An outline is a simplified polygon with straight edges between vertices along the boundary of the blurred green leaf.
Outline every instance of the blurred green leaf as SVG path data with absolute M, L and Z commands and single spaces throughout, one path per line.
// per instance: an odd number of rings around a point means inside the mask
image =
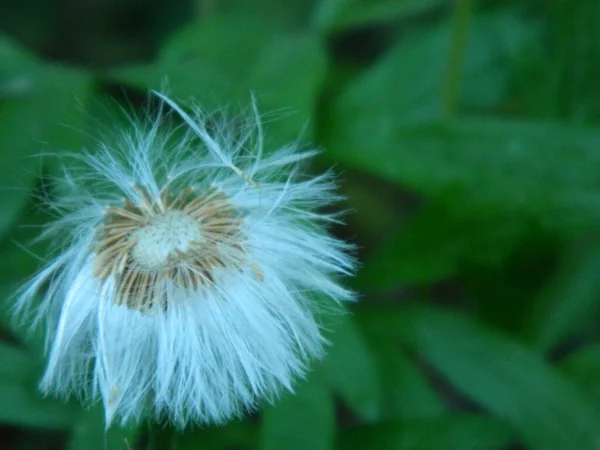
M 34 155 L 49 152 L 57 152 L 78 147 L 81 141 L 74 129 L 79 125 L 84 113 L 79 102 L 84 101 L 89 92 L 89 79 L 86 74 L 53 66 L 36 61 L 9 41 L 2 39 L 0 43 L 0 133 L 2 140 L 0 150 L 0 165 L 6 175 L 0 183 L 0 198 L 3 208 L 0 218 L 0 234 L 4 234 L 14 224 L 16 217 L 26 204 L 29 194 L 41 172 L 41 162 Z M 74 128 L 67 130 L 65 123 Z
M 166 86 L 170 93 L 185 100 L 194 97 L 208 110 L 222 109 L 229 105 L 249 104 L 253 92 L 257 94 L 258 106 L 269 127 L 268 139 L 279 145 L 297 138 L 313 115 L 316 98 L 325 75 L 326 63 L 325 53 L 319 40 L 314 36 L 303 34 L 286 35 L 265 21 L 226 17 L 192 24 L 171 38 L 155 63 L 143 66 L 122 68 L 109 73 L 113 79 L 145 89 L 161 89 Z M 291 119 L 270 120 L 285 115 L 291 115 Z
M 17 98 L 26 95 L 33 87 L 33 79 L 29 73 L 35 71 L 38 64 L 35 58 L 20 48 L 12 41 L 5 37 L 0 37 L 0 99 Z
M 484 215 L 461 217 L 437 205 L 427 205 L 413 218 L 405 230 L 401 230 L 390 238 L 386 239 L 381 247 L 365 264 L 359 273 L 360 287 L 383 291 L 392 289 L 402 284 L 420 284 L 434 282 L 457 274 L 462 263 L 469 262 L 488 267 L 498 265 L 511 250 L 515 242 L 523 231 L 523 223 L 515 216 Z
M 44 399 L 40 398 L 40 394 L 18 382 L 4 382 L 0 381 L 0 423 L 24 427 L 55 429 L 65 429 L 71 426 L 80 410 L 71 404 L 67 404 L 51 399 Z
M 349 83 L 339 97 L 331 105 L 332 109 L 324 128 L 325 137 L 331 138 L 328 146 L 341 153 L 344 146 L 349 144 L 348 140 L 362 135 L 359 142 L 353 143 L 349 150 L 348 159 L 355 157 L 354 152 L 363 146 L 363 159 L 367 157 L 371 151 L 366 149 L 376 146 L 387 138 L 399 125 L 417 121 L 421 121 L 439 117 L 441 110 L 441 101 L 443 77 L 446 62 L 438 56 L 447 49 L 450 33 L 449 25 L 445 24 L 409 36 L 393 47 L 372 66 L 366 70 L 353 82 Z M 368 147 L 364 147 L 366 140 Z
M 264 112 L 267 121 L 270 115 L 275 115 L 275 120 L 268 124 L 267 140 L 273 145 L 281 146 L 299 138 L 311 139 L 314 124 L 310 120 L 316 113 L 315 105 L 326 74 L 327 62 L 325 52 L 321 43 L 314 35 L 306 35 L 283 36 L 266 46 L 251 73 L 247 88 L 256 92 L 260 110 Z M 277 113 L 290 116 L 277 119 Z
M 28 278 L 40 266 L 40 262 L 43 258 L 47 258 L 51 242 L 45 241 L 36 241 L 44 225 L 50 220 L 54 218 L 34 195 L 28 197 L 27 201 L 19 218 L 20 224 L 8 233 L 3 241 L 0 241 L 0 254 L 5 255 L 0 261 L 0 292 L 3 296 L 0 302 L 7 298 L 12 298 L 16 291 L 17 284 Z M 5 312 L 10 314 L 10 309 Z
M 362 450 L 366 449 L 389 450 L 494 450 L 503 448 L 511 442 L 511 433 L 507 426 L 500 421 L 484 417 L 472 415 L 457 415 L 433 419 L 417 419 L 360 427 L 344 432 L 341 437 L 339 447 L 345 450 Z
M 436 418 L 446 414 L 446 408 L 426 377 L 408 357 L 401 348 L 385 339 L 374 340 L 374 353 L 377 358 L 379 370 L 381 374 L 382 396 L 382 419 L 387 420 L 424 419 Z
M 173 96 L 185 98 L 194 97 L 206 108 L 211 109 L 223 108 L 230 102 L 239 102 L 242 98 L 246 104 L 252 88 L 247 82 L 248 75 L 254 68 L 263 48 L 278 34 L 272 25 L 262 20 L 248 20 L 246 17 L 218 17 L 200 22 L 194 22 L 178 31 L 165 43 L 157 60 L 149 64 L 137 66 L 127 66 L 108 72 L 111 79 L 145 89 L 161 89 L 166 86 Z
M 325 369 L 329 380 L 335 392 L 339 394 L 349 407 L 364 420 L 371 421 L 377 420 L 380 414 L 382 395 L 379 383 L 379 376 L 374 358 L 370 349 L 364 340 L 360 332 L 356 327 L 351 316 L 347 315 L 336 319 L 336 323 L 330 337 L 331 345 L 325 360 Z
M 34 381 L 40 372 L 39 359 L 30 355 L 24 350 L 8 343 L 0 341 L 0 382 L 21 382 L 25 380 Z
M 574 383 L 581 387 L 582 391 L 591 393 L 596 401 L 596 404 L 600 406 L 600 344 L 595 343 L 583 348 L 571 354 L 560 362 L 560 368 L 572 379 Z
M 533 306 L 535 299 L 548 280 L 555 272 L 561 248 L 562 239 L 542 227 L 533 220 L 527 222 L 523 221 L 524 232 L 520 239 L 514 243 L 512 250 L 506 259 L 497 267 L 490 268 L 481 265 L 469 264 L 462 267 L 458 282 L 453 285 L 457 288 L 454 292 L 459 294 L 456 299 L 479 320 L 523 339 L 522 326 Z
M 37 391 L 36 386 L 43 369 L 43 364 L 41 360 L 41 351 L 36 343 L 30 347 L 22 348 L 5 343 L 0 343 L 0 422 L 16 426 L 53 429 L 65 429 L 71 426 L 76 417 L 79 410 L 72 404 L 64 403 L 48 398 L 42 398 L 41 393 Z M 28 331 L 13 328 L 14 323 L 9 315 L 6 303 L 2 302 L 3 307 L 0 316 L 0 325 L 19 337 L 23 337 L 23 342 L 30 343 L 26 336 Z M 0 295 L 12 294 L 13 288 L 5 287 L 0 290 Z
M 282 449 L 291 450 L 333 450 L 335 431 L 335 414 L 333 398 L 329 386 L 318 370 L 311 373 L 307 382 L 301 382 L 296 385 L 294 394 L 287 394 L 273 406 L 265 409 L 262 416 L 260 443 L 260 450 L 278 450 Z
M 546 227 L 560 229 L 576 229 L 600 223 L 600 176 L 595 168 L 600 165 L 600 131 L 556 124 L 523 123 L 500 120 L 471 120 L 463 119 L 445 123 L 435 123 L 393 128 L 391 121 L 386 125 L 385 138 L 379 133 L 382 129 L 369 131 L 351 123 L 345 124 L 340 129 L 332 128 L 331 132 L 337 135 L 336 146 L 330 148 L 330 152 L 341 161 L 406 185 L 427 196 L 441 198 L 458 210 L 481 213 L 513 213 L 517 211 L 542 220 Z
M 102 407 L 94 407 L 79 414 L 77 419 L 74 423 L 68 440 L 67 450 L 130 450 L 135 448 L 135 444 L 140 430 L 138 427 L 133 427 L 123 428 L 118 425 L 113 425 L 110 429 L 106 430 L 104 416 L 104 411 Z
M 511 95 L 515 78 L 514 71 L 515 60 L 527 54 L 526 50 L 534 43 L 539 42 L 542 38 L 544 29 L 539 21 L 523 15 L 520 8 L 509 5 L 504 9 L 496 9 L 483 13 L 474 15 L 472 23 L 468 33 L 468 41 L 466 45 L 466 59 L 460 88 L 461 92 L 460 105 L 461 109 L 468 111 L 488 111 L 505 110 L 512 99 Z
M 417 32 L 409 33 L 355 80 L 347 85 L 342 93 L 333 103 L 323 131 L 329 147 L 334 148 L 342 161 L 367 158 L 372 154 L 376 155 L 380 165 L 389 164 L 386 158 L 381 159 L 379 155 L 393 155 L 399 146 L 395 140 L 397 133 L 406 125 L 433 120 L 441 117 L 448 60 L 447 56 L 451 40 L 451 25 L 449 20 L 442 20 L 429 27 L 421 27 Z M 476 107 L 491 106 L 498 102 L 509 89 L 510 72 L 506 63 L 523 43 L 531 38 L 531 24 L 509 10 L 493 14 L 473 16 L 462 74 L 460 106 Z M 346 146 L 348 154 L 342 155 Z M 359 148 L 363 157 L 358 156 Z
M 531 339 L 534 345 L 541 350 L 548 351 L 561 340 L 573 333 L 581 330 L 596 320 L 595 315 L 600 309 L 600 246 L 600 240 L 591 241 L 587 239 L 574 246 L 564 258 L 557 274 L 550 280 L 537 299 L 530 317 L 524 324 L 524 331 Z
M 336 31 L 348 28 L 373 25 L 379 22 L 386 22 L 407 17 L 416 13 L 425 12 L 449 2 L 445 0 L 321 0 L 316 9 L 313 21 L 319 28 Z
M 599 176 L 593 169 L 599 162 L 600 133 L 595 129 L 568 126 L 560 123 L 537 123 L 502 120 L 458 120 L 439 124 L 446 61 L 438 56 L 445 54 L 449 40 L 448 24 L 442 24 L 404 39 L 346 89 L 334 103 L 321 130 L 331 156 L 345 164 L 401 184 L 422 194 L 444 200 L 454 208 L 487 213 L 498 211 L 511 214 L 518 210 L 545 221 L 547 226 L 572 230 L 581 226 L 598 225 L 600 207 Z M 467 53 L 463 75 L 464 92 L 477 101 L 487 92 L 498 91 L 489 100 L 505 97 L 509 76 L 506 63 L 516 53 L 520 43 L 531 39 L 522 19 L 508 11 L 500 15 L 475 16 L 470 40 L 472 49 Z M 487 35 L 494 29 L 509 30 L 512 22 L 519 23 L 518 32 L 506 39 L 493 39 Z M 504 74 L 493 86 L 484 84 L 497 75 L 499 70 Z
M 410 346 L 464 394 L 494 414 L 510 423 L 532 449 L 547 450 L 571 448 L 584 449 L 595 449 L 600 441 L 600 412 L 588 398 L 584 397 L 579 389 L 557 370 L 543 361 L 541 357 L 504 335 L 488 329 L 468 318 L 430 308 L 416 308 L 403 311 L 366 311 L 360 316 L 363 324 L 372 334 L 398 339 Z
M 218 2 L 202 1 L 200 15 L 204 9 L 209 14 L 214 13 L 218 15 L 222 14 L 226 15 L 234 14 L 245 17 L 259 17 L 263 20 L 267 19 L 272 23 L 276 23 L 280 28 L 293 29 L 304 28 L 308 19 L 310 12 L 320 0 L 292 0 L 284 2 L 274 2 L 271 0 L 254 0 L 251 2 L 241 2 L 238 0 L 219 0 Z
M 41 325 L 32 329 L 29 317 L 14 317 L 12 309 L 13 296 L 16 288 L 0 286 L 0 306 L 2 309 L 0 312 L 0 329 L 10 334 L 23 348 L 19 347 L 19 350 L 27 355 L 27 357 L 39 362 L 44 352 L 44 333 L 45 331 Z M 10 297 L 5 296 L 8 293 Z
M 595 88 L 600 66 L 600 28 L 596 25 L 600 19 L 600 4 L 595 2 L 558 1 L 547 4 L 540 16 L 544 30 L 543 36 L 530 42 L 523 48 L 513 64 L 515 69 L 514 84 L 515 97 L 521 111 L 530 117 L 560 119 L 571 122 L 582 123 L 596 123 L 600 113 L 600 94 Z

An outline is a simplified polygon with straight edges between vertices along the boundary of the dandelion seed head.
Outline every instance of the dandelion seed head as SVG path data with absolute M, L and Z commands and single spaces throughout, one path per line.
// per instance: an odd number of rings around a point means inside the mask
M 168 420 L 181 428 L 191 423 L 220 423 L 276 400 L 283 390 L 292 390 L 295 380 L 304 376 L 313 360 L 324 356 L 321 316 L 328 310 L 340 310 L 342 303 L 353 299 L 353 293 L 341 286 L 340 278 L 353 273 L 352 246 L 328 234 L 328 225 L 339 222 L 339 215 L 322 210 L 339 199 L 331 172 L 311 177 L 302 175 L 301 164 L 316 152 L 299 150 L 296 144 L 265 152 L 261 119 L 254 104 L 253 113 L 243 127 L 205 114 L 197 106 L 187 108 L 161 93 L 156 94 L 163 104 L 157 116 L 133 121 L 128 129 L 119 129 L 112 140 L 98 140 L 97 148 L 76 158 L 84 168 L 68 168 L 55 184 L 66 192 L 48 204 L 58 217 L 42 235 L 57 243 L 55 256 L 23 287 L 15 309 L 22 312 L 31 311 L 50 328 L 48 363 L 41 384 L 42 391 L 66 397 L 75 395 L 91 402 L 101 401 L 105 406 L 107 426 L 117 420 L 124 423 L 145 418 Z M 38 304 L 32 300 L 43 290 L 43 300 Z

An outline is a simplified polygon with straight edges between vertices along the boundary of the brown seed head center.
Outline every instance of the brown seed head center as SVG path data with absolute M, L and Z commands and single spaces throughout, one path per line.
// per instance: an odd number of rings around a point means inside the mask
M 127 200 L 122 207 L 111 207 L 106 211 L 104 224 L 98 228 L 98 238 L 93 249 L 95 257 L 94 263 L 95 275 L 104 282 L 113 276 L 116 284 L 114 302 L 135 310 L 144 311 L 156 308 L 164 311 L 173 300 L 173 286 L 194 292 L 200 288 L 213 286 L 220 271 L 243 271 L 249 267 L 258 279 L 262 279 L 262 274 L 256 264 L 250 260 L 245 249 L 245 239 L 241 229 L 243 220 L 227 196 L 219 190 L 211 187 L 202 193 L 197 193 L 188 187 L 173 195 L 165 188 L 155 199 L 145 187 L 135 186 L 140 198 L 135 204 Z

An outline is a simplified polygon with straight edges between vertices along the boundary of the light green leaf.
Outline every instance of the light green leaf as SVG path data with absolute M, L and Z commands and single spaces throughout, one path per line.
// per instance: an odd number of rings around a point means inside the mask
M 202 1 L 200 4 L 200 15 L 204 10 L 208 14 L 234 14 L 248 18 L 260 17 L 263 20 L 267 19 L 269 22 L 277 24 L 279 28 L 292 29 L 305 28 L 308 17 L 314 6 L 320 0 L 291 0 L 284 2 L 274 2 L 271 0 L 254 0 L 251 2 L 247 2 L 236 0 L 219 0 L 218 2 Z
M 288 394 L 273 406 L 266 408 L 263 413 L 261 427 L 260 450 L 278 450 L 282 449 L 291 450 L 333 450 L 335 427 L 335 415 L 333 399 L 329 386 L 317 370 L 310 375 L 308 382 L 301 382 L 296 385 L 294 394 Z
M 40 394 L 18 382 L 0 382 L 0 423 L 24 427 L 58 429 L 65 429 L 70 427 L 74 421 L 79 411 L 77 408 L 70 404 L 66 404 L 50 399 L 41 399 Z
M 372 25 L 381 22 L 386 22 L 416 14 L 426 12 L 447 2 L 447 0 L 321 0 L 315 12 L 314 21 L 319 28 L 331 31 L 336 31 L 347 28 Z
M 0 342 L 0 382 L 21 382 L 25 380 L 34 381 L 39 374 L 41 367 L 37 358 L 27 353 L 27 351 L 5 342 Z
M 360 148 L 364 158 L 370 157 L 372 152 L 380 165 L 388 164 L 387 158 L 381 159 L 379 155 L 393 155 L 400 147 L 394 139 L 399 127 L 441 118 L 445 78 L 448 61 L 447 57 L 451 40 L 451 25 L 449 21 L 440 21 L 430 28 L 422 27 L 416 32 L 408 34 L 355 80 L 347 85 L 339 97 L 333 103 L 324 134 L 329 138 L 328 147 L 339 149 L 340 155 L 348 145 L 349 155 L 343 160 L 353 158 Z M 474 16 L 469 34 L 462 76 L 460 104 L 472 108 L 490 107 L 504 97 L 509 85 L 510 76 L 506 63 L 530 37 L 531 24 L 510 11 L 500 13 Z M 371 150 L 383 145 L 386 149 Z
M 561 340 L 591 324 L 600 308 L 600 247 L 600 241 L 591 241 L 587 239 L 573 247 L 563 260 L 557 274 L 552 278 L 535 303 L 530 319 L 524 323 L 524 330 L 538 349 L 548 351 Z
M 313 35 L 300 35 L 296 36 L 283 36 L 266 46 L 257 61 L 248 81 L 248 88 L 256 93 L 260 110 L 265 113 L 267 120 L 271 114 L 284 114 L 290 116 L 280 118 L 269 123 L 266 135 L 272 145 L 284 145 L 299 138 L 311 138 L 313 131 L 313 124 L 311 120 L 315 115 L 315 104 L 325 77 L 327 64 L 325 52 L 320 41 Z
M 332 133 L 338 132 L 336 146 L 331 148 L 331 153 L 341 161 L 406 185 L 427 196 L 442 198 L 459 211 L 467 212 L 523 213 L 543 220 L 545 226 L 557 229 L 570 229 L 600 223 L 600 176 L 594 168 L 600 166 L 600 131 L 557 124 L 525 123 L 496 120 L 469 120 L 464 119 L 445 123 L 434 123 L 394 128 L 390 122 L 385 138 L 378 134 L 380 130 L 356 129 L 344 123 L 343 130 L 332 128 Z
M 380 414 L 382 393 L 380 387 L 376 364 L 371 351 L 350 316 L 347 315 L 337 319 L 330 337 L 331 344 L 325 362 L 325 370 L 332 387 L 355 413 L 367 421 L 377 420 Z
M 500 421 L 481 416 L 469 415 L 457 415 L 433 419 L 416 419 L 355 428 L 343 433 L 340 440 L 339 448 L 346 450 L 362 450 L 366 449 L 389 450 L 493 450 L 503 448 L 511 442 L 511 433 L 507 426 Z
M 583 392 L 588 392 L 592 394 L 598 406 L 600 407 L 600 344 L 592 344 L 570 355 L 560 362 L 560 368 L 581 388 Z
M 273 28 L 272 24 L 246 18 L 221 18 L 192 24 L 171 38 L 155 63 L 146 66 L 126 67 L 109 73 L 113 79 L 145 89 L 160 89 L 166 86 L 171 94 L 184 100 L 195 98 L 207 110 L 222 109 L 227 106 L 249 105 L 252 93 L 256 95 L 259 111 L 268 125 L 267 142 L 279 145 L 298 138 L 302 131 L 310 135 L 305 128 L 309 118 L 313 116 L 316 99 L 325 76 L 326 62 L 325 53 L 318 38 L 311 35 L 287 35 Z M 288 114 L 291 118 L 277 118 Z
M 473 263 L 486 267 L 498 266 L 512 249 L 515 242 L 522 234 L 524 226 L 515 215 L 503 216 L 495 214 L 464 217 L 458 216 L 445 208 L 435 205 L 427 205 L 413 217 L 407 227 L 385 241 L 381 247 L 365 264 L 359 273 L 361 287 L 382 291 L 389 290 L 406 283 L 418 284 L 438 281 L 458 273 L 462 264 L 466 262 Z
M 445 61 L 439 56 L 447 51 L 450 34 L 449 26 L 445 25 L 411 35 L 393 47 L 372 66 L 365 71 L 354 82 L 350 83 L 333 104 L 326 133 L 332 140 L 327 147 L 343 148 L 350 140 L 362 134 L 361 140 L 350 147 L 351 153 L 368 141 L 368 146 L 372 147 L 385 140 L 400 125 L 440 117 L 441 109 L 442 86 Z M 364 158 L 368 157 L 370 153 L 363 148 Z
M 442 25 L 404 39 L 353 83 L 349 84 L 333 105 L 322 129 L 328 152 L 335 160 L 405 186 L 423 195 L 446 201 L 452 208 L 489 213 L 493 211 L 509 215 L 518 211 L 544 221 L 545 226 L 566 230 L 586 226 L 596 226 L 600 220 L 600 177 L 594 169 L 600 163 L 597 150 L 600 146 L 599 130 L 554 123 L 521 122 L 502 120 L 457 120 L 440 124 L 441 104 L 446 53 L 449 40 L 449 27 Z M 520 40 L 507 39 L 496 51 L 481 44 L 492 39 L 480 39 L 479 30 L 485 30 L 485 24 L 495 24 L 499 29 L 510 30 L 511 15 L 497 17 L 475 18 L 471 35 L 474 49 L 466 56 L 463 85 L 469 89 L 490 78 L 490 73 L 507 64 L 501 62 L 514 54 Z M 501 93 L 493 98 L 501 98 L 509 80 L 505 75 L 493 89 Z M 523 41 L 528 40 L 527 33 L 519 31 Z M 480 93 L 486 89 L 478 87 Z
M 89 91 L 89 77 L 84 73 L 56 67 L 36 61 L 9 41 L 1 39 L 0 44 L 0 134 L 2 138 L 0 145 L 0 165 L 6 175 L 0 182 L 0 202 L 4 206 L 0 215 L 0 235 L 5 233 L 15 222 L 17 216 L 22 211 L 41 172 L 41 160 L 33 155 L 44 153 L 51 153 L 76 148 L 81 142 L 81 134 L 74 130 L 81 125 L 83 114 L 80 102 L 85 101 Z
M 135 66 L 128 66 L 109 72 L 109 76 L 114 80 L 143 89 L 161 89 L 166 86 L 173 96 L 188 99 L 192 97 L 199 101 L 203 107 L 210 110 L 222 108 L 232 103 L 237 104 L 242 100 L 244 105 L 248 103 L 252 86 L 248 86 L 248 77 L 254 68 L 263 48 L 278 35 L 272 25 L 260 20 L 249 20 L 244 17 L 220 17 L 215 19 L 192 23 L 171 36 L 162 49 L 157 61 L 150 64 Z
M 422 357 L 464 394 L 493 414 L 510 423 L 530 448 L 542 450 L 561 450 L 566 448 L 595 449 L 600 441 L 600 411 L 566 376 L 548 364 L 538 355 L 502 334 L 489 330 L 467 318 L 429 308 L 419 308 L 404 311 L 379 311 L 361 315 L 364 325 L 375 335 L 393 337 L 402 340 Z
M 402 349 L 385 339 L 374 339 L 373 347 L 381 376 L 382 400 L 382 419 L 388 420 L 425 419 L 440 417 L 446 413 L 446 409 L 443 403 L 425 376 L 418 368 L 415 363 L 411 361 Z
M 12 313 L 14 298 L 17 288 L 14 282 L 0 285 L 0 328 L 18 340 L 19 345 L 18 350 L 22 356 L 26 355 L 27 358 L 31 358 L 31 363 L 36 364 L 40 361 L 44 348 L 44 331 L 42 325 L 33 329 L 28 325 L 26 319 L 14 317 Z M 3 359 L 0 354 L 0 361 Z

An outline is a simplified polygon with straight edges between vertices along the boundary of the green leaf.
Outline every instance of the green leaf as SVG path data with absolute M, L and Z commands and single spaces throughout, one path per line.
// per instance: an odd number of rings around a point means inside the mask
M 540 22 L 529 16 L 523 16 L 520 8 L 508 5 L 506 9 L 494 9 L 483 14 L 475 14 L 471 28 L 468 33 L 468 41 L 466 45 L 466 61 L 463 80 L 461 84 L 461 94 L 460 105 L 462 109 L 471 110 L 475 109 L 496 110 L 505 108 L 505 104 L 510 101 L 515 77 L 513 66 L 515 60 L 521 57 L 530 57 L 527 51 L 532 44 L 543 40 L 543 28 Z
M 507 426 L 500 421 L 481 416 L 469 415 L 456 415 L 434 419 L 416 419 L 355 428 L 343 433 L 340 439 L 339 448 L 346 450 L 361 450 L 366 449 L 389 450 L 471 450 L 498 449 L 503 448 L 511 442 L 511 433 Z
M 34 155 L 46 152 L 56 152 L 78 146 L 81 141 L 81 135 L 73 130 L 81 124 L 83 113 L 80 102 L 86 99 L 89 89 L 89 79 L 86 74 L 72 70 L 63 69 L 38 62 L 8 41 L 1 39 L 0 44 L 0 133 L 4 150 L 0 154 L 0 163 L 5 175 L 0 182 L 0 198 L 3 208 L 0 218 L 0 235 L 4 234 L 15 222 L 18 215 L 23 209 L 41 171 L 41 162 Z M 65 123 L 73 128 L 67 130 Z
M 110 429 L 106 430 L 104 416 L 104 412 L 102 407 L 95 407 L 81 413 L 78 418 L 74 423 L 68 440 L 67 450 L 130 450 L 134 448 L 140 429 L 136 426 L 124 428 L 114 424 Z
M 227 81 L 234 82 L 236 77 L 245 77 L 250 68 L 254 67 L 256 59 L 263 47 L 273 39 L 279 33 L 275 27 L 267 22 L 256 18 L 250 19 L 243 16 L 227 16 L 209 20 L 193 22 L 182 28 L 165 43 L 160 52 L 159 61 L 171 67 L 189 63 L 203 65 L 199 67 L 213 67 L 217 71 L 227 76 Z M 197 85 L 204 85 L 208 80 L 202 80 L 194 76 Z M 231 88 L 235 87 L 232 82 Z M 188 91 L 188 95 L 193 92 Z
M 361 159 L 370 157 L 372 151 L 378 165 L 384 166 L 389 163 L 388 158 L 401 147 L 394 140 L 399 127 L 420 122 L 435 120 L 441 117 L 447 61 L 452 32 L 450 21 L 439 21 L 432 27 L 421 27 L 418 32 L 409 33 L 354 81 L 346 85 L 344 90 L 333 104 L 324 131 L 329 147 L 334 148 L 341 154 L 347 150 L 349 154 L 343 160 L 358 157 L 358 151 L 362 152 Z M 473 16 L 464 62 L 460 106 L 477 107 L 491 107 L 504 98 L 509 86 L 510 75 L 506 63 L 530 37 L 531 24 L 510 11 L 500 13 Z M 382 145 L 387 148 L 374 150 Z
M 78 414 L 78 409 L 70 404 L 66 404 L 53 400 L 40 398 L 38 393 L 19 382 L 0 382 L 0 423 L 24 427 L 55 429 L 65 429 L 70 427 Z
M 318 371 L 313 371 L 310 376 L 308 382 L 300 382 L 295 388 L 295 394 L 289 394 L 276 403 L 274 407 L 268 407 L 263 411 L 260 441 L 260 450 L 278 450 L 282 449 L 291 450 L 333 450 L 335 427 L 335 413 L 333 400 L 329 386 Z
M 600 220 L 600 177 L 595 169 L 600 163 L 600 134 L 598 130 L 554 124 L 524 123 L 499 120 L 468 120 L 464 119 L 445 123 L 434 123 L 395 128 L 390 126 L 386 138 L 379 141 L 375 129 L 370 135 L 367 129 L 354 128 L 349 124 L 344 124 L 344 131 L 338 129 L 339 135 L 336 146 L 331 149 L 334 156 L 349 164 L 375 173 L 390 180 L 404 184 L 427 196 L 441 198 L 452 203 L 452 207 L 466 212 L 524 213 L 542 220 L 547 227 L 554 229 L 570 229 L 598 224 Z M 356 140 L 347 140 L 342 136 L 351 134 Z
M 269 117 L 270 113 L 285 112 L 290 116 L 269 122 L 266 136 L 272 144 L 281 146 L 300 137 L 310 139 L 313 132 L 313 126 L 310 120 L 315 114 L 315 105 L 326 74 L 327 63 L 325 52 L 319 39 L 312 35 L 283 36 L 266 46 L 257 61 L 248 81 L 248 90 L 253 90 L 257 95 L 259 108 Z
M 598 275 L 600 271 L 600 241 L 587 239 L 572 247 L 569 253 L 565 256 L 557 273 L 549 282 L 536 301 L 530 319 L 524 323 L 524 331 L 531 339 L 534 345 L 541 350 L 547 351 L 562 340 L 594 323 L 596 314 L 600 308 L 600 279 Z
M 368 346 L 350 316 L 347 315 L 337 319 L 332 334 L 328 339 L 332 342 L 325 361 L 325 370 L 332 387 L 342 398 L 353 411 L 365 420 L 370 421 L 376 420 L 380 414 L 382 395 L 379 383 L 379 375 L 376 369 L 376 363 Z
M 519 122 L 504 120 L 457 120 L 439 124 L 445 69 L 445 59 L 449 38 L 449 28 L 444 24 L 405 38 L 345 89 L 333 105 L 321 130 L 330 154 L 335 160 L 405 186 L 423 195 L 447 201 L 452 207 L 479 213 L 483 210 L 512 214 L 519 211 L 544 221 L 547 226 L 569 231 L 582 226 L 597 226 L 600 218 L 600 178 L 594 169 L 599 163 L 597 149 L 600 145 L 599 130 L 554 123 Z M 475 95 L 468 90 L 485 81 L 514 54 L 519 42 L 530 39 L 519 24 L 519 39 L 509 39 L 493 48 L 491 39 L 480 39 L 480 31 L 492 24 L 505 31 L 514 19 L 507 11 L 506 15 L 475 18 L 471 35 L 473 50 L 466 54 L 463 83 L 470 96 Z M 498 91 L 494 98 L 503 98 L 509 79 L 507 74 L 493 86 L 476 89 L 479 99 L 483 91 Z
M 540 356 L 504 335 L 488 329 L 465 317 L 429 308 L 418 308 L 400 312 L 387 310 L 361 314 L 363 325 L 375 335 L 393 337 L 410 346 L 461 392 L 493 414 L 510 423 L 530 448 L 542 450 L 561 450 L 566 448 L 595 449 L 600 439 L 600 412 L 567 377 L 542 360 Z
M 600 31 L 597 24 L 600 13 L 600 5 L 596 2 L 558 2 L 553 4 L 541 15 L 544 19 L 544 37 L 530 42 L 513 65 L 515 72 L 513 92 L 520 112 L 530 116 L 570 120 L 580 123 L 597 123 L 600 100 L 599 94 L 595 88 L 595 83 L 600 66 Z
M 254 0 L 251 2 L 241 2 L 238 0 L 221 0 L 211 3 L 204 0 L 200 5 L 200 12 L 201 18 L 203 10 L 210 14 L 235 14 L 244 17 L 251 18 L 258 17 L 263 20 L 267 19 L 271 23 L 276 23 L 279 28 L 292 29 L 305 28 L 308 17 L 314 6 L 320 0 L 291 0 L 284 2 L 274 2 L 271 0 Z
M 13 316 L 12 311 L 14 297 L 17 287 L 13 283 L 4 285 L 0 285 L 0 328 L 9 334 L 18 341 L 20 351 L 22 356 L 24 355 L 32 360 L 32 364 L 37 364 L 36 361 L 40 361 L 41 357 L 44 352 L 44 331 L 42 326 L 39 326 L 34 329 L 27 325 L 26 320 L 22 320 Z M 0 355 L 0 361 L 3 359 Z
M 381 417 L 386 420 L 425 419 L 440 417 L 446 413 L 446 409 L 443 403 L 425 376 L 400 348 L 386 339 L 381 339 L 374 342 L 373 346 L 381 375 L 382 399 L 382 412 Z
M 353 82 L 348 84 L 338 99 L 333 103 L 327 127 L 324 131 L 331 141 L 327 146 L 342 149 L 350 140 L 362 135 L 359 142 L 353 143 L 350 149 L 351 153 L 366 143 L 371 147 L 385 141 L 397 126 L 407 123 L 426 120 L 439 117 L 441 112 L 442 85 L 445 60 L 439 56 L 447 50 L 450 34 L 449 26 L 445 25 L 409 36 L 389 50 L 385 55 Z M 363 151 L 365 159 L 370 151 Z
M 43 364 L 40 358 L 41 354 L 35 345 L 29 348 L 21 348 L 5 343 L 0 343 L 0 422 L 16 426 L 55 429 L 65 429 L 71 426 L 80 410 L 72 404 L 60 402 L 49 398 L 42 398 L 40 394 L 35 387 L 38 381 L 43 368 Z M 12 323 L 4 312 L 0 317 L 0 324 L 10 329 Z M 10 330 L 18 335 L 18 330 Z
M 560 366 L 563 371 L 581 388 L 583 392 L 588 392 L 592 394 L 598 406 L 600 406 L 600 344 L 592 344 L 572 354 L 561 361 Z
M 515 215 L 503 216 L 496 214 L 470 216 L 464 217 L 437 205 L 427 205 L 412 219 L 406 228 L 384 241 L 381 247 L 365 264 L 359 273 L 360 287 L 381 291 L 389 290 L 406 283 L 417 284 L 435 282 L 457 274 L 463 263 L 467 262 L 486 267 L 496 266 L 502 262 L 523 232 L 523 223 Z
M 36 241 L 44 225 L 54 218 L 45 207 L 39 199 L 29 196 L 24 208 L 19 217 L 19 225 L 9 232 L 4 240 L 0 242 L 0 251 L 5 257 L 0 260 L 0 297 L 0 302 L 12 299 L 20 283 L 29 278 L 40 266 L 40 260 L 47 257 L 51 244 L 47 241 Z M 8 309 L 3 312 L 8 314 L 12 305 L 8 305 Z
M 219 109 L 231 102 L 239 102 L 242 98 L 246 104 L 252 88 L 247 82 L 249 74 L 260 56 L 262 49 L 278 35 L 272 25 L 260 20 L 249 20 L 243 17 L 221 17 L 193 23 L 181 29 L 168 40 L 162 49 L 158 59 L 150 64 L 135 66 L 128 66 L 109 72 L 109 77 L 117 81 L 144 89 L 163 89 L 166 85 L 173 96 L 187 99 L 193 95 L 207 109 Z
M 34 381 L 39 374 L 41 368 L 38 359 L 32 356 L 22 349 L 4 342 L 0 342 L 0 382 L 21 382 L 24 380 Z
M 414 14 L 427 12 L 447 2 L 447 0 L 321 0 L 315 12 L 314 21 L 319 28 L 334 31 L 342 30 L 348 28 L 371 25 L 380 22 L 386 22 L 403 18 Z
M 297 138 L 313 115 L 317 95 L 325 76 L 326 60 L 324 49 L 316 37 L 308 34 L 286 35 L 263 21 L 229 17 L 192 24 L 174 36 L 165 46 L 158 60 L 150 65 L 123 68 L 109 73 L 113 79 L 145 89 L 162 89 L 166 85 L 170 94 L 185 100 L 194 97 L 208 110 L 222 109 L 226 106 L 250 103 L 252 92 L 256 95 L 259 109 L 268 123 L 269 131 L 266 136 L 278 146 Z M 286 113 L 290 118 L 271 121 L 273 115 Z

